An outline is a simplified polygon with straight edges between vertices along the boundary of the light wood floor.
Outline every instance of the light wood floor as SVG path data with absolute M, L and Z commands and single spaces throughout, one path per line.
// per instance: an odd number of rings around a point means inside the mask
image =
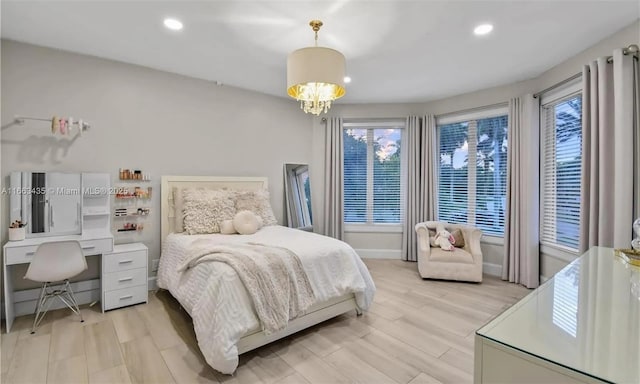
M 350 382 L 373 383 L 460 383 L 472 381 L 474 331 L 528 293 L 528 289 L 487 276 L 482 284 L 427 281 L 419 278 L 416 264 L 389 260 L 366 260 L 378 289 L 372 309 L 361 317 L 349 313 L 241 356 L 240 366 L 233 376 L 219 374 L 207 365 L 198 349 L 190 318 L 167 292 L 150 293 L 150 303 L 101 314 L 98 306 L 82 308 L 86 323 L 81 323 L 68 309 L 49 312 L 35 336 L 28 333 L 33 316 L 18 317 L 11 333 L 1 335 L 1 383 L 185 383 L 208 382 L 250 383 L 341 383 Z

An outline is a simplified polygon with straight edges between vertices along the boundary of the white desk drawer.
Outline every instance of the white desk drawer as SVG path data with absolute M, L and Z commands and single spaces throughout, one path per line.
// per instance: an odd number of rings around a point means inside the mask
M 6 248 L 5 251 L 6 265 L 20 264 L 26 264 L 30 263 L 33 259 L 36 250 L 38 246 L 34 245 L 35 246 L 16 247 Z
M 94 240 L 86 240 L 80 241 L 81 248 L 85 256 L 96 255 L 100 254 L 104 255 L 113 251 L 113 239 L 96 239 Z
M 127 270 L 118 272 L 104 273 L 102 282 L 105 291 L 111 291 L 124 288 L 142 285 L 147 285 L 147 268 L 139 268 L 137 269 Z
M 142 286 L 131 287 L 108 292 L 105 292 L 104 297 L 104 310 L 108 310 L 147 301 L 147 285 L 140 285 Z
M 108 254 L 103 255 L 103 267 L 104 265 L 103 273 L 116 272 L 140 268 L 146 268 L 147 264 L 147 251 L 143 250 L 139 251 Z
M 6 265 L 21 264 L 27 264 L 31 262 L 38 246 L 39 245 L 33 245 L 29 246 L 11 247 L 6 247 Z M 85 256 L 97 255 L 112 252 L 113 248 L 113 239 L 96 239 L 94 240 L 84 240 L 79 242 Z M 57 240 L 48 240 L 51 242 L 55 242 Z

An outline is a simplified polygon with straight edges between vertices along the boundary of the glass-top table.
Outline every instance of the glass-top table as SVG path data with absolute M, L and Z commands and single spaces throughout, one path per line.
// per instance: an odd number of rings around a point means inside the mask
M 510 361 L 511 357 L 519 355 L 525 359 L 558 372 L 565 372 L 578 381 L 599 381 L 619 383 L 640 383 L 640 268 L 625 263 L 608 248 L 594 247 L 570 264 L 541 286 L 476 332 L 476 353 L 480 352 L 476 359 L 482 359 L 482 343 L 496 342 L 492 345 L 508 353 L 504 361 Z M 500 358 L 492 357 L 484 351 L 486 361 L 476 361 L 476 382 L 491 381 L 486 377 L 494 377 L 488 370 L 500 369 Z

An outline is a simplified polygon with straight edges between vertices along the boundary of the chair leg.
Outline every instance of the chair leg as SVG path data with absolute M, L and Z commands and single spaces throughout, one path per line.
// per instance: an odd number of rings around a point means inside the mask
M 51 305 L 51 300 L 53 297 L 57 297 L 69 308 L 80 317 L 82 323 L 84 320 L 77 301 L 68 280 L 65 280 L 64 289 L 47 292 L 48 283 L 44 283 L 41 290 L 35 313 L 34 323 L 32 327 L 31 334 L 34 334 L 37 328 L 48 311 Z
M 68 296 L 70 299 L 75 309 L 69 305 L 74 312 L 80 316 L 81 322 L 84 322 L 84 320 L 78 304 L 74 294 L 71 288 L 70 284 L 68 280 L 65 280 L 66 286 L 65 288 Z
M 45 282 L 42 286 L 35 312 L 34 320 L 31 332 L 31 334 L 35 334 L 36 329 L 39 323 L 39 318 L 42 319 L 46 313 L 46 311 L 42 314 L 41 318 L 40 315 L 43 306 L 46 301 L 46 291 L 47 283 Z

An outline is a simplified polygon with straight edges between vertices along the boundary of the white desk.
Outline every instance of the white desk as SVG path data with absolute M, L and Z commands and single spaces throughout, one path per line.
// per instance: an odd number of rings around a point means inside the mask
M 4 282 L 5 315 L 6 323 L 6 331 L 9 332 L 15 317 L 13 281 L 11 272 L 12 266 L 22 264 L 28 264 L 30 263 L 37 248 L 41 243 L 48 242 L 71 240 L 75 240 L 79 241 L 85 256 L 90 256 L 106 254 L 112 252 L 114 247 L 113 242 L 113 235 L 109 232 L 88 232 L 82 235 L 56 236 L 50 236 L 31 238 L 20 241 L 9 241 L 3 246 L 4 254 L 3 272 Z
M 621 383 L 640 383 L 640 285 L 640 268 L 626 264 L 614 254 L 612 249 L 594 247 L 559 272 L 551 279 L 476 332 L 475 343 L 475 383 L 517 382 L 598 383 L 606 382 Z

